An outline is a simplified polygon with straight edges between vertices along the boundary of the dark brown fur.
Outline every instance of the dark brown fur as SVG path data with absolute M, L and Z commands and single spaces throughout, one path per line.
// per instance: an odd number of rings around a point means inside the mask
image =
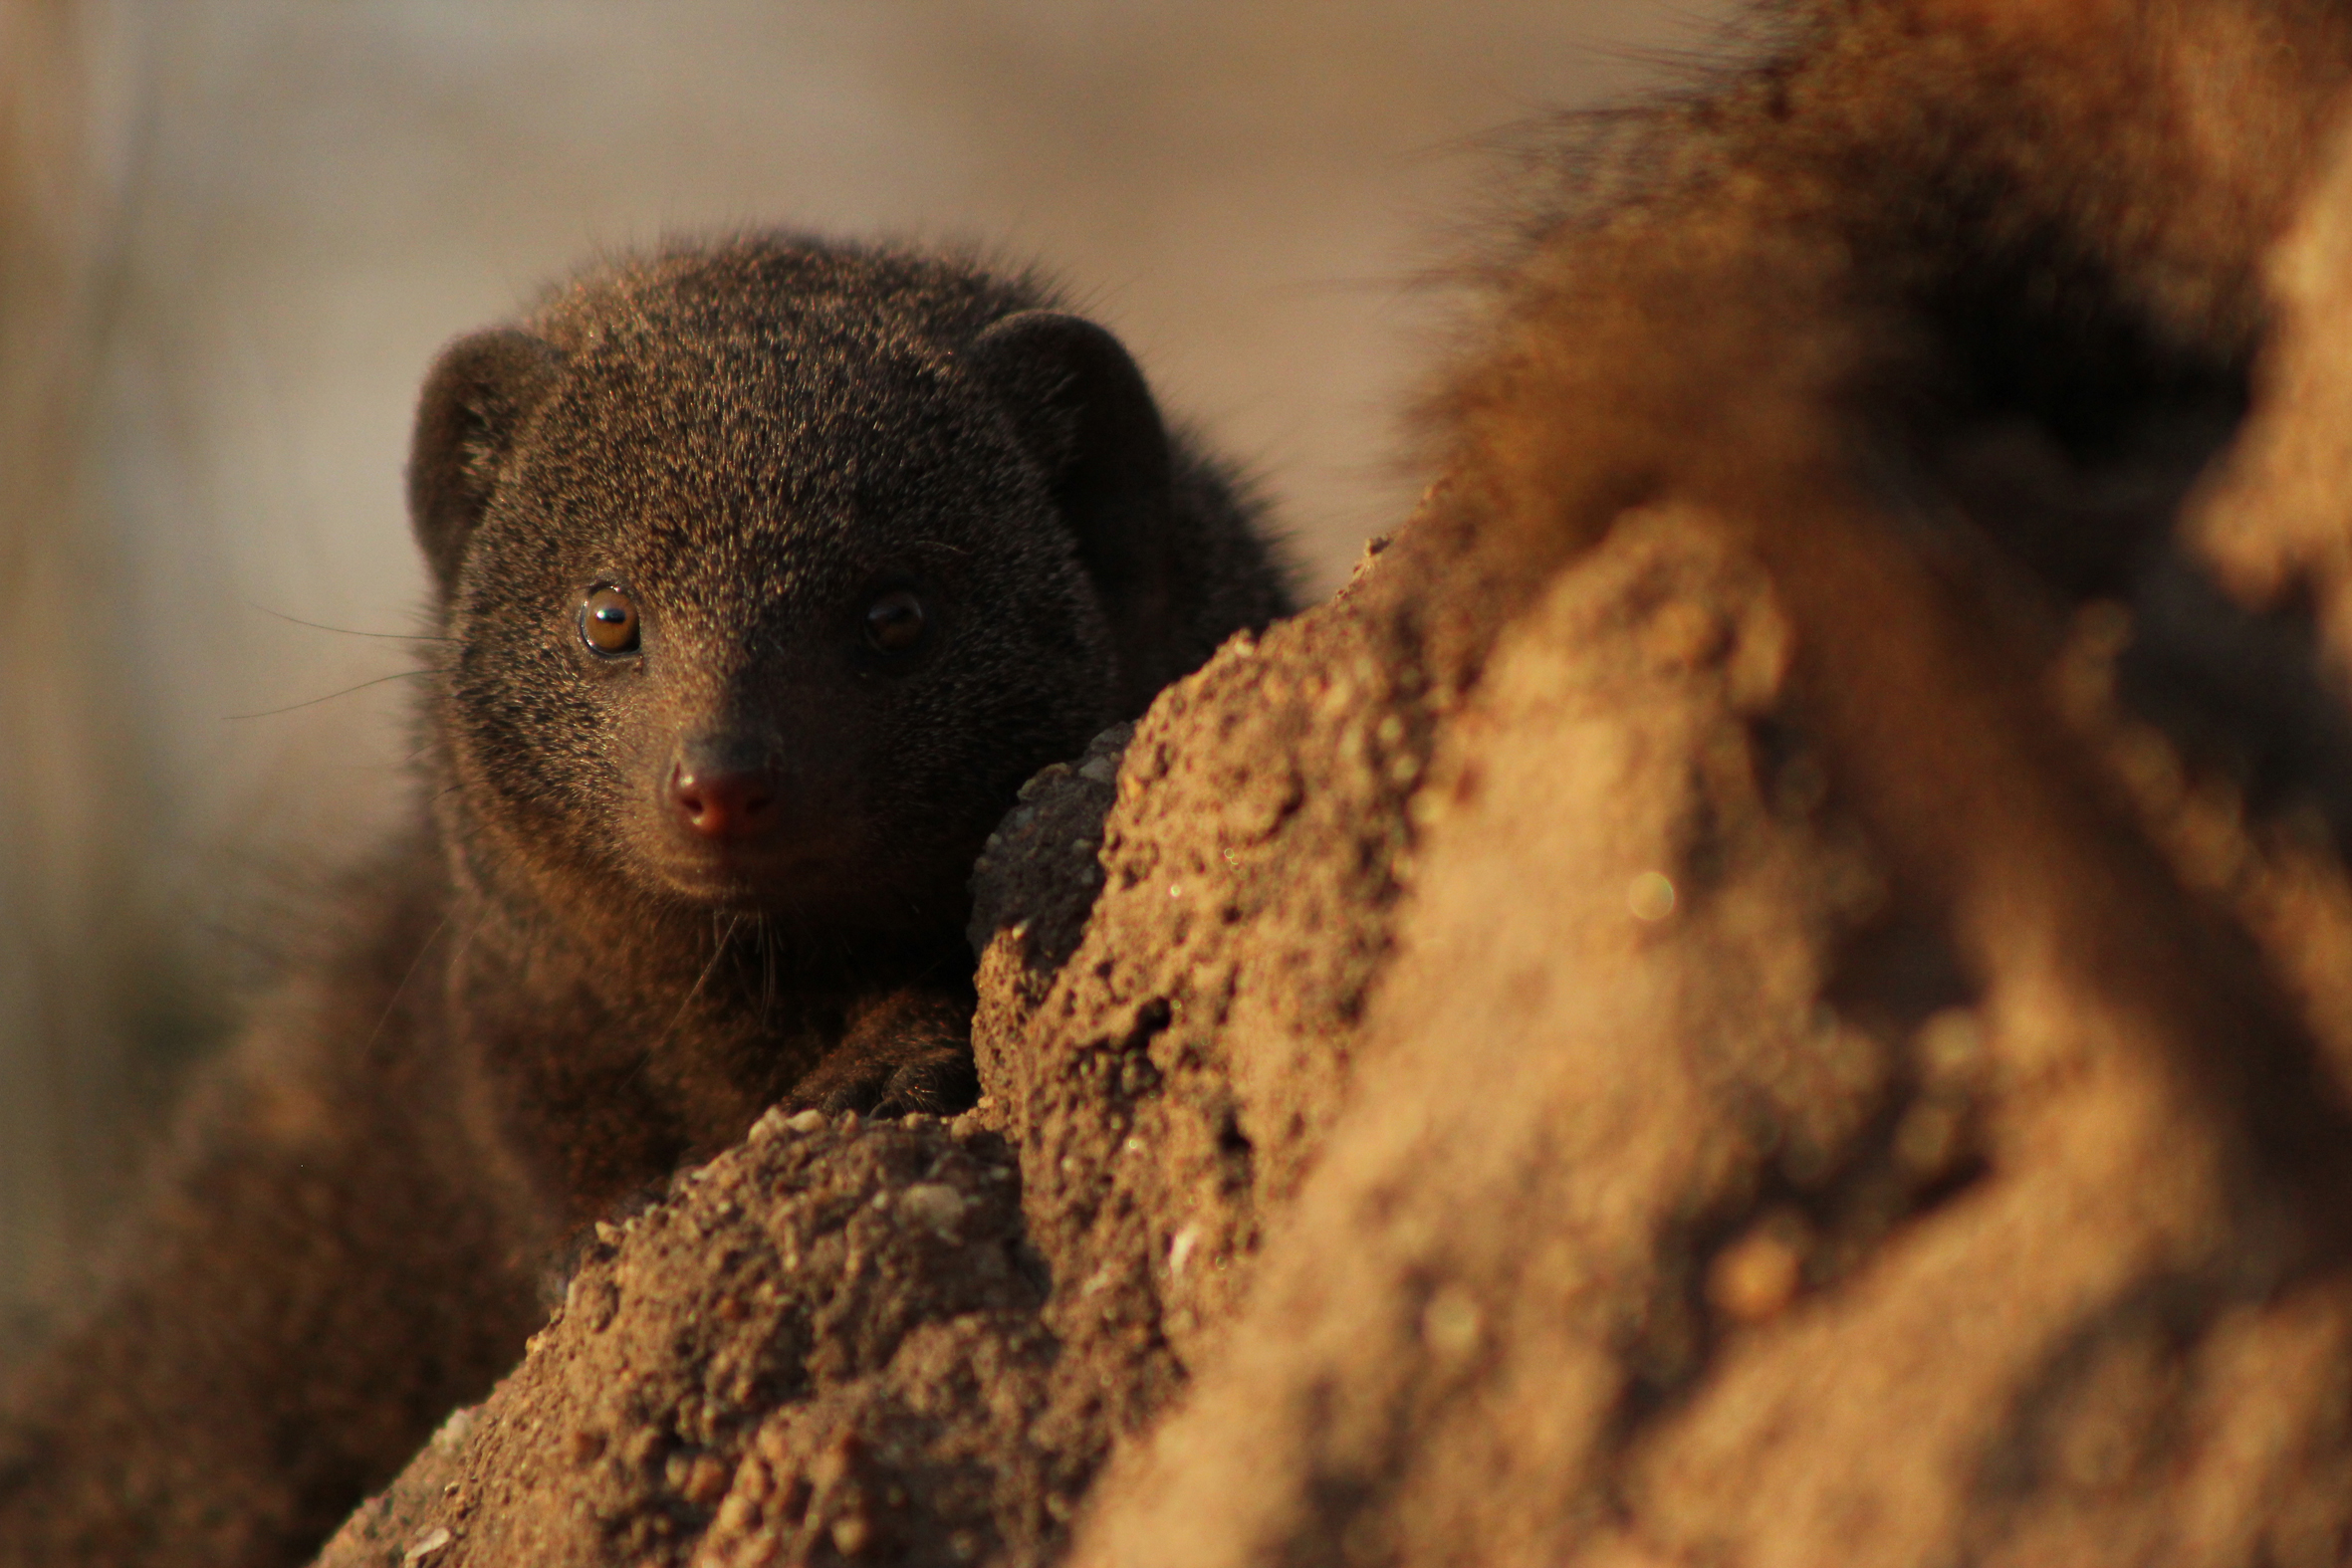
M 451 1409 L 487 1389 L 539 1315 L 538 1274 L 571 1232 L 679 1166 L 725 1148 L 778 1099 L 862 1111 L 953 1110 L 972 1095 L 967 876 L 979 846 L 1025 778 L 1141 706 L 1236 628 L 1262 625 L 1290 602 L 1250 506 L 1221 471 L 1166 435 L 1137 371 L 1105 333 L 1053 311 L 1045 290 L 925 256 L 760 236 L 590 272 L 517 324 L 453 343 L 425 386 L 410 476 L 412 515 L 436 584 L 434 684 L 426 708 L 430 820 L 351 885 L 335 951 L 305 971 L 200 1096 L 158 1203 L 139 1223 L 112 1299 L 32 1370 L 0 1439 L 0 1561 L 262 1565 L 298 1560 Z M 776 807 L 761 837 L 710 841 L 680 824 L 673 771 L 728 767 L 764 779 Z M 583 595 L 622 583 L 642 614 L 639 647 L 604 658 L 583 640 Z M 904 590 L 924 605 L 922 639 L 888 653 L 863 637 L 868 605 Z

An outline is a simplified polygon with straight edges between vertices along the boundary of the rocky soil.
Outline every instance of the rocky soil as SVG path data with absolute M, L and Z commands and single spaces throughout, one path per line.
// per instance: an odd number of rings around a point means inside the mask
M 1468 694 L 1384 662 L 1366 623 L 1382 560 L 1336 602 L 1226 649 L 1134 726 L 1032 784 L 980 870 L 982 1105 L 950 1124 L 776 1119 L 593 1245 L 523 1365 L 338 1536 L 323 1564 L 1537 1562 L 2338 1561 L 2352 1525 L 2352 1285 L 2309 1239 L 2311 1200 L 2276 1093 L 2217 1091 L 2132 962 L 2022 946 L 1974 982 L 1852 810 L 1790 693 L 1792 613 L 1763 569 L 1702 516 L 1631 515 L 1509 632 Z M 2252 956 L 2246 986 L 2339 1074 L 2352 1062 L 2352 892 L 2325 837 L 2255 823 L 2111 700 L 2118 617 L 2086 612 L 2050 677 L 2050 704 L 2152 862 L 2090 844 L 2058 874 L 2171 902 L 2164 920 L 2226 923 Z M 2203 985 L 2214 959 L 2194 946 L 2170 962 Z

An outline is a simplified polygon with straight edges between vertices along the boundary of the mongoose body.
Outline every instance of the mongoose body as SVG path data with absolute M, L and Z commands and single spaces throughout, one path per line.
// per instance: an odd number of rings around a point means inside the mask
M 0 1433 L 0 1557 L 12 1563 L 258 1564 L 297 1561 L 455 1405 L 484 1391 L 539 1316 L 539 1275 L 572 1232 L 686 1161 L 722 1149 L 779 1100 L 887 1114 L 968 1104 L 971 955 L 962 938 L 971 860 L 1025 778 L 1140 706 L 1227 636 L 1288 608 L 1284 577 L 1235 484 L 1167 432 L 1134 363 L 1103 330 L 1055 310 L 1042 287 L 920 255 L 758 236 L 588 272 L 515 324 L 452 343 L 427 378 L 408 474 L 412 517 L 435 585 L 422 820 L 349 884 L 337 932 L 195 1098 L 169 1172 L 101 1310 L 32 1368 Z

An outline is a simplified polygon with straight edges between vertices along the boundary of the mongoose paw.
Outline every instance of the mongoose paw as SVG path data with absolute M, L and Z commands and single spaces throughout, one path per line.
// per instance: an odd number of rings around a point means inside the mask
M 788 1102 L 798 1108 L 815 1108 L 830 1115 L 849 1110 L 872 1118 L 891 1118 L 916 1113 L 949 1116 L 970 1108 L 980 1096 L 977 1072 L 969 1044 L 924 1039 L 838 1048 L 796 1086 Z

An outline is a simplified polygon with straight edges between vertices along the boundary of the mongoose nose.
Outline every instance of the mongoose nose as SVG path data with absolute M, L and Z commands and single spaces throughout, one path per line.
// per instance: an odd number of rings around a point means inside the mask
M 671 806 L 684 825 L 696 834 L 714 840 L 745 839 L 761 835 L 773 825 L 778 797 L 777 782 L 772 771 L 680 763 L 673 771 L 669 791 Z

